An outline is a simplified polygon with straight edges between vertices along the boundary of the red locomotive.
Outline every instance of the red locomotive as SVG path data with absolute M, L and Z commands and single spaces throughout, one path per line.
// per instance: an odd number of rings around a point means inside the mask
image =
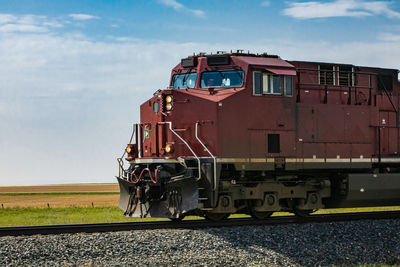
M 164 217 L 180 219 L 189 214 L 197 214 L 212 220 L 224 219 L 233 213 L 247 213 L 256 218 L 266 218 L 276 211 L 290 211 L 302 217 L 322 208 L 400 205 L 399 91 L 398 70 L 339 64 L 282 60 L 277 56 L 265 54 L 257 55 L 238 51 L 234 53 L 200 54 L 185 58 L 172 70 L 170 86 L 164 90 L 159 90 L 140 107 L 140 123 L 135 124 L 131 140 L 123 157 L 119 159 L 120 169 L 118 180 L 120 185 L 121 195 L 119 207 L 124 211 L 126 216 L 145 217 Z M 129 161 L 129 166 L 124 168 L 124 160 Z

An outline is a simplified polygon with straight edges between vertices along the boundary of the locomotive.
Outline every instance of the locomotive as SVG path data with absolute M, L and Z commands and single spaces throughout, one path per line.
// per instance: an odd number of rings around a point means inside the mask
M 350 207 L 385 206 L 400 205 L 399 89 L 398 70 L 342 64 L 283 60 L 277 55 L 245 53 L 240 50 L 234 52 L 201 53 L 185 58 L 172 70 L 170 84 L 166 89 L 156 91 L 151 98 L 140 106 L 140 123 L 134 124 L 131 138 L 122 157 L 118 159 L 119 165 L 120 207 L 128 217 L 164 217 L 180 221 L 185 215 L 195 214 L 214 221 L 225 219 L 232 213 L 246 213 L 257 219 L 266 219 L 275 211 L 288 211 L 300 216 L 307 216 L 319 209 Z

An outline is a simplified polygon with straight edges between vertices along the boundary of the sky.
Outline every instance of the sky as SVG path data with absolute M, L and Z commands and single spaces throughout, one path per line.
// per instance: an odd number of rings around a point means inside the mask
M 152 96 L 153 92 L 168 86 L 171 69 L 183 58 L 194 53 L 224 51 L 241 49 L 255 53 L 279 54 L 283 59 L 321 61 L 400 69 L 400 1 L 388 0 L 271 1 L 207 0 L 188 1 L 178 0 L 50 0 L 0 0 L 0 185 L 27 185 L 81 183 L 99 183 L 116 182 L 115 177 L 118 173 L 117 157 L 121 156 L 130 136 L 133 123 L 139 120 L 139 105 Z

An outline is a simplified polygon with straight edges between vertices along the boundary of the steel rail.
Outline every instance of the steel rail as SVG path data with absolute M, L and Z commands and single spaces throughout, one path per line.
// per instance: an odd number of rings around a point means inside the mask
M 277 216 L 264 220 L 257 220 L 249 218 L 234 218 L 218 222 L 214 222 L 203 220 L 185 220 L 181 222 L 163 221 L 139 222 L 107 223 L 83 224 L 53 225 L 31 226 L 5 227 L 0 227 L 0 236 L 44 235 L 51 234 L 82 233 L 89 233 L 110 232 L 144 230 L 167 229 L 192 229 L 211 228 L 224 227 L 268 225 L 293 224 L 318 223 L 364 220 L 391 219 L 400 219 L 400 211 L 380 211 L 378 212 L 367 212 L 345 213 L 324 214 L 312 215 L 308 217 L 286 216 Z

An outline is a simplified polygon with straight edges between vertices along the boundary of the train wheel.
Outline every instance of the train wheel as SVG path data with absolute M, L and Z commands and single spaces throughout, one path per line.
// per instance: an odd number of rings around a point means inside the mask
M 180 222 L 184 219 L 185 215 L 181 215 L 177 218 L 168 218 L 173 222 Z
M 308 210 L 302 210 L 295 208 L 293 211 L 296 216 L 301 217 L 308 217 L 313 213 L 317 211 L 318 210 L 312 210 L 314 209 Z
M 231 215 L 228 213 L 215 213 L 206 212 L 205 211 L 204 216 L 206 220 L 217 222 L 215 221 L 221 221 L 226 219 Z
M 261 220 L 269 218 L 273 213 L 272 211 L 267 211 L 263 212 L 257 211 L 255 209 L 255 202 L 251 200 L 250 200 L 248 201 L 247 202 L 247 206 L 250 214 L 252 218 Z

